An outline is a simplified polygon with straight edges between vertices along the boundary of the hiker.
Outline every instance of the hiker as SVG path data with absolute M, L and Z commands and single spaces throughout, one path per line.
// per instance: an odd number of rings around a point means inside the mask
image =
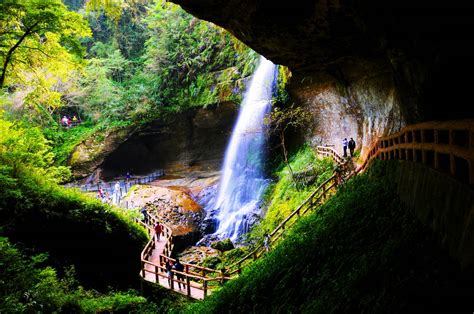
M 65 114 L 61 120 L 61 123 L 65 126 L 67 127 L 69 123 L 69 120 Z
M 158 242 L 159 241 L 162 230 L 162 228 L 161 224 L 157 222 L 154 226 L 155 236 L 156 241 Z
M 100 200 L 101 199 L 102 202 L 104 202 L 104 192 L 102 188 L 103 187 L 99 187 L 97 194 L 97 196 Z
M 179 272 L 183 272 L 184 270 L 184 265 L 180 263 L 178 258 L 176 258 L 176 260 L 174 264 L 174 269 Z M 177 273 L 178 286 L 181 291 L 181 281 L 183 285 L 183 289 L 187 288 L 185 286 L 184 279 L 185 281 L 184 275 Z
M 342 142 L 343 148 L 343 157 L 347 157 L 347 149 L 348 143 L 347 138 L 344 138 Z
M 127 172 L 126 175 L 126 179 L 127 183 L 131 178 L 131 176 L 130 172 Z
M 75 114 L 72 119 L 73 122 L 76 122 L 78 120 Z
M 172 273 L 173 263 L 172 264 L 171 260 L 168 260 L 165 265 L 167 276 L 168 274 L 168 283 L 170 287 L 171 288 L 172 288 L 173 278 L 173 271 Z
M 120 187 L 120 183 L 117 181 L 114 186 L 114 203 L 117 204 L 119 203 L 120 199 L 120 195 L 121 191 Z
M 148 214 L 146 210 L 146 207 L 142 207 L 141 212 L 143 215 L 143 220 L 144 224 L 148 224 Z
M 348 147 L 350 151 L 350 156 L 353 157 L 354 153 L 354 151 L 356 144 L 352 137 L 351 136 L 349 143 L 348 142 Z
M 266 252 L 268 252 L 270 248 L 270 237 L 268 233 L 265 233 L 264 237 L 264 241 L 263 244 Z

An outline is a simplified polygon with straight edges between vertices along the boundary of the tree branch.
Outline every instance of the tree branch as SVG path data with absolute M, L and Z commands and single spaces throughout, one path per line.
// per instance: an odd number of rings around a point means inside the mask
M 33 33 L 34 28 L 41 22 L 41 18 L 39 20 L 32 24 L 24 33 L 13 47 L 11 47 L 7 53 L 3 66 L 2 73 L 0 77 L 0 88 L 3 88 L 4 83 L 6 74 L 7 67 L 11 60 L 11 58 L 16 49 L 19 47 L 26 37 Z

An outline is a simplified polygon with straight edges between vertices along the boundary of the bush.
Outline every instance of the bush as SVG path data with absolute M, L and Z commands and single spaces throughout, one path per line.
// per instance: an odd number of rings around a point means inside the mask
M 0 281 L 3 287 L 0 291 L 0 313 L 7 313 L 41 312 L 48 313 L 56 312 L 75 313 L 127 312 L 148 313 L 156 313 L 156 305 L 148 302 L 144 297 L 138 296 L 136 292 L 131 290 L 126 292 L 110 292 L 106 294 L 85 290 L 76 284 L 73 270 L 68 272 L 64 279 L 58 278 L 56 270 L 50 267 L 42 266 L 46 255 L 39 255 L 29 258 L 23 254 L 5 238 L 0 238 L 0 263 L 2 267 L 0 273 Z
M 127 288 L 138 285 L 138 274 L 140 267 L 139 255 L 147 239 L 145 231 L 134 223 L 123 210 L 105 205 L 98 200 L 92 199 L 75 190 L 62 188 L 56 184 L 66 178 L 68 173 L 66 168 L 53 166 L 53 156 L 47 141 L 38 129 L 25 129 L 0 119 L 0 185 L 0 220 L 2 224 L 0 235 L 6 235 L 13 241 L 39 252 L 49 252 L 52 264 L 59 269 L 71 265 L 75 266 L 78 278 L 87 286 L 103 289 L 109 286 Z

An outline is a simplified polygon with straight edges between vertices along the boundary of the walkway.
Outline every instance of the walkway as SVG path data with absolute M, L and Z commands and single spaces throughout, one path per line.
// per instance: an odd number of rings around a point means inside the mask
M 408 126 L 397 133 L 378 139 L 364 157 L 363 162 L 357 169 L 351 169 L 352 161 L 341 157 L 333 148 L 321 146 L 317 148 L 318 154 L 332 157 L 336 163 L 340 164 L 345 171 L 337 173 L 323 183 L 299 206 L 270 233 L 270 246 L 274 245 L 276 241 L 284 235 L 286 230 L 292 226 L 299 218 L 309 211 L 319 207 L 335 192 L 337 187 L 349 178 L 365 170 L 370 162 L 375 158 L 383 160 L 396 159 L 419 162 L 445 173 L 462 182 L 474 187 L 474 121 L 470 120 L 463 121 L 428 122 Z M 177 281 L 175 276 L 171 288 L 175 291 L 196 299 L 203 299 L 211 292 L 210 288 L 237 277 L 241 273 L 242 269 L 264 254 L 266 250 L 260 243 L 254 250 L 237 262 L 223 270 L 217 270 L 190 264 L 183 263 L 186 272 L 181 273 L 185 279 L 187 289 L 179 290 L 176 286 Z M 161 240 L 156 243 L 151 239 L 142 252 L 142 277 L 151 282 L 157 282 L 164 287 L 170 288 L 166 277 L 164 265 L 167 260 L 175 260 L 170 258 L 173 246 L 173 240 L 170 228 L 163 224 L 164 228 Z M 154 216 L 150 215 L 152 224 L 158 221 Z M 146 226 L 147 230 L 152 234 L 151 226 Z
M 145 275 L 144 279 L 150 282 L 157 283 L 157 278 L 159 284 L 167 289 L 171 288 L 168 281 L 168 277 L 164 268 L 159 269 L 156 265 L 161 265 L 160 258 L 164 250 L 166 244 L 166 240 L 162 237 L 161 237 L 160 241 L 155 241 L 155 247 L 149 256 L 148 260 L 150 263 L 145 263 Z M 185 281 L 181 283 L 181 289 L 179 289 L 176 274 L 173 279 L 173 290 L 184 295 L 188 295 L 188 291 L 186 286 Z M 202 289 L 199 289 L 191 285 L 190 292 L 190 297 L 196 299 L 204 299 L 204 293 Z

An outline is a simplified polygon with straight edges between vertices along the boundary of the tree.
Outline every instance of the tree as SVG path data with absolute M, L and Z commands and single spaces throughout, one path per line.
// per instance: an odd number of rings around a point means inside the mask
M 293 182 L 295 182 L 294 174 L 288 159 L 288 152 L 286 146 L 285 137 L 286 131 L 290 128 L 297 128 L 306 124 L 310 121 L 311 117 L 310 113 L 306 111 L 301 107 L 295 106 L 294 104 L 285 108 L 274 107 L 265 120 L 265 123 L 270 126 L 269 131 L 272 133 L 276 133 L 280 141 L 279 145 L 282 149 L 284 161 L 288 168 Z
M 22 64 L 28 68 L 39 63 L 44 63 L 45 59 L 54 58 L 57 51 L 53 49 L 47 49 L 48 40 L 55 36 L 59 47 L 53 47 L 57 49 L 61 48 L 72 54 L 82 55 L 83 51 L 79 38 L 90 35 L 90 31 L 81 15 L 77 13 L 69 11 L 60 0 L 1 0 L 0 5 L 0 61 L 2 65 L 0 79 L 0 89 L 4 86 L 7 77 L 15 66 Z

